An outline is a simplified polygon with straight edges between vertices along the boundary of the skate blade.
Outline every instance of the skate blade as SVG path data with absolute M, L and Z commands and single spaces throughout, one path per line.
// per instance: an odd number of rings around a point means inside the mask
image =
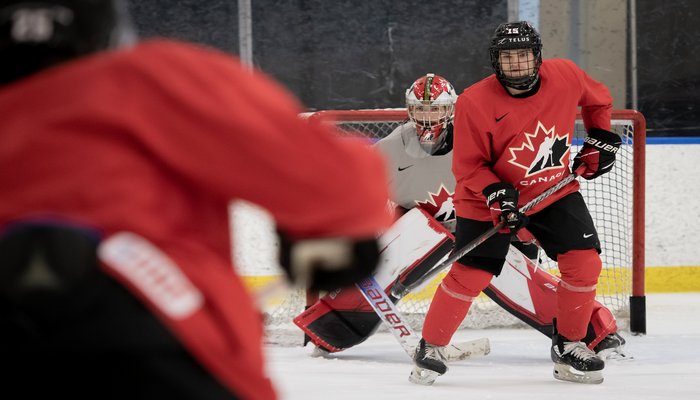
M 409 377 L 409 381 L 416 384 L 428 386 L 433 384 L 437 378 L 440 374 L 434 371 L 433 371 L 415 366 L 411 373 Z
M 602 383 L 604 379 L 601 371 L 590 371 L 586 372 L 577 370 L 570 366 L 565 364 L 555 363 L 553 373 L 554 378 L 559 380 L 577 383 L 592 384 L 598 384 Z
M 487 355 L 490 353 L 490 343 L 488 337 L 465 342 L 461 342 L 448 345 L 445 349 L 445 354 L 447 361 L 461 361 Z

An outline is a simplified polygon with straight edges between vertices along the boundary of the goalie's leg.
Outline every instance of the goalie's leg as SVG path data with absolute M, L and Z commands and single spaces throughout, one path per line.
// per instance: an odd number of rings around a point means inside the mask
M 452 249 L 452 235 L 423 210 L 415 208 L 405 214 L 382 236 L 381 241 L 384 245 L 381 264 L 374 278 L 381 285 L 389 290 L 397 278 L 406 286 L 419 279 Z M 320 346 L 328 352 L 337 352 L 361 343 L 374 333 L 381 321 L 356 287 L 352 286 L 335 291 L 326 295 L 298 316 L 292 321 L 305 332 L 316 346 Z
M 588 346 L 591 349 L 603 359 L 621 358 L 630 358 L 626 353 L 624 349 L 626 341 L 618 332 L 615 318 L 609 309 L 598 302 L 595 303 L 593 311 L 589 325 L 587 334 L 584 341 Z
M 593 350 L 598 355 L 603 359 L 630 359 L 631 357 L 626 353 L 624 347 L 627 341 L 616 332 L 606 336 Z

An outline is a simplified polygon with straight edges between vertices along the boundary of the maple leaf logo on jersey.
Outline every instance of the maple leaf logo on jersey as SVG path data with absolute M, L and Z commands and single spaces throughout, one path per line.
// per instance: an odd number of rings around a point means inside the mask
M 428 192 L 429 198 L 424 202 L 416 201 L 416 205 L 435 217 L 435 219 L 440 222 L 447 222 L 456 218 L 453 200 L 453 193 L 447 190 L 444 185 L 441 185 L 437 193 Z
M 563 158 L 568 156 L 569 148 L 568 140 L 569 138 L 569 133 L 562 135 L 556 135 L 554 126 L 547 130 L 539 120 L 534 133 L 525 132 L 526 139 L 520 147 L 516 148 L 509 148 L 512 157 L 508 162 L 527 171 L 525 178 L 541 172 L 553 169 L 559 169 L 564 166 Z

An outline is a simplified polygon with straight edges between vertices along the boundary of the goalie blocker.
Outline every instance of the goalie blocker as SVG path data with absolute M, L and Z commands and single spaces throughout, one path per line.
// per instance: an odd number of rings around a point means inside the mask
M 405 214 L 380 238 L 381 254 L 381 263 L 374 278 L 389 295 L 397 277 L 402 284 L 407 286 L 417 281 L 453 249 L 454 236 L 431 216 L 420 208 L 413 208 Z M 510 247 L 503 270 L 498 277 L 494 277 L 484 293 L 511 314 L 551 338 L 553 332 L 552 323 L 556 309 L 556 290 L 558 278 L 537 267 L 533 262 L 514 246 Z M 292 321 L 303 330 L 315 345 L 331 353 L 341 351 L 361 343 L 374 333 L 381 323 L 380 319 L 355 286 L 329 292 Z M 607 308 L 596 301 L 584 342 L 592 349 L 608 335 L 617 332 L 616 320 Z M 389 296 L 395 303 L 400 299 Z

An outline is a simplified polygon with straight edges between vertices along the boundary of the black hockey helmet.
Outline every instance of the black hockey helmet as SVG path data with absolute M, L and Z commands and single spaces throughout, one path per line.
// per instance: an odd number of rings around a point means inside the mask
M 0 56 L 3 61 L 0 65 L 0 84 L 7 83 L 60 62 L 135 41 L 136 35 L 132 27 L 125 3 L 121 0 L 0 0 Z
M 528 90 L 534 86 L 539 77 L 539 68 L 542 62 L 542 56 L 541 52 L 542 46 L 540 35 L 534 27 L 527 21 L 516 22 L 500 24 L 495 31 L 489 50 L 491 63 L 497 78 L 502 85 L 516 89 L 523 90 Z M 501 50 L 510 50 L 512 49 L 532 49 L 534 57 L 534 68 L 533 72 L 525 76 L 519 77 L 509 77 L 504 74 L 499 58 Z

